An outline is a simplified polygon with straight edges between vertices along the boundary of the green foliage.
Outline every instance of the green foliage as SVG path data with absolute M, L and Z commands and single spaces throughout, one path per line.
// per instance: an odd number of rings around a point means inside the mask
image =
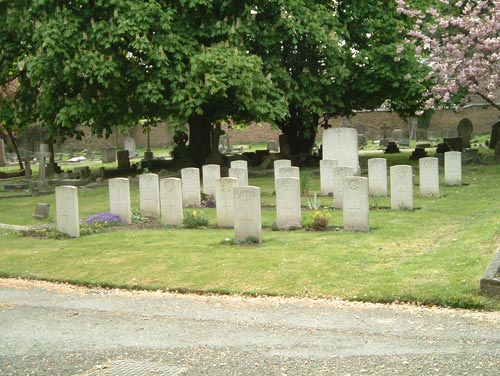
M 209 225 L 209 220 L 202 211 L 193 211 L 191 212 L 185 213 L 183 220 L 183 225 L 187 228 L 205 228 Z
M 304 196 L 309 196 L 310 191 L 311 187 L 311 183 L 312 177 L 310 172 L 308 171 L 301 171 L 300 174 L 300 185 L 301 195 Z
M 145 217 L 143 217 L 138 209 L 133 209 L 132 212 L 132 223 L 138 224 L 145 223 L 149 222 L 149 218 Z
M 329 221 L 331 216 L 330 212 L 326 209 L 315 209 L 312 213 L 308 215 L 304 221 L 304 226 L 312 229 L 318 231 L 325 231 L 328 227 Z

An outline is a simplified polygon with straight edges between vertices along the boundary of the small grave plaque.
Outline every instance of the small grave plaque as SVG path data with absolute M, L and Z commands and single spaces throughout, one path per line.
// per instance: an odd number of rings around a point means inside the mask
M 36 206 L 35 211 L 33 215 L 33 218 L 40 219 L 44 219 L 48 217 L 50 206 L 50 204 L 46 203 L 38 203 Z

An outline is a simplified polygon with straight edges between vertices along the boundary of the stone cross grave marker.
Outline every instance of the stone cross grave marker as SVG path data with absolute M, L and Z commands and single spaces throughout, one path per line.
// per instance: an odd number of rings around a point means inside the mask
M 444 177 L 445 184 L 453 186 L 462 184 L 462 163 L 461 152 L 455 151 L 444 152 L 444 166 L 445 170 Z
M 57 230 L 70 236 L 71 237 L 80 237 L 80 231 L 79 210 L 78 201 L 78 188 L 73 186 L 59 186 L 55 188 L 56 204 L 56 226 Z
M 235 160 L 230 162 L 230 168 L 243 168 L 248 169 L 248 164 L 246 160 Z
M 368 174 L 369 194 L 374 197 L 386 197 L 388 193 L 387 159 L 383 158 L 370 158 L 368 161 Z
M 238 186 L 248 186 L 248 169 L 244 168 L 236 167 L 232 168 L 231 166 L 228 171 L 229 177 L 237 179 L 238 183 Z
M 202 165 L 203 192 L 207 195 L 215 196 L 215 184 L 217 178 L 218 180 L 221 176 L 220 170 L 220 166 L 216 164 L 211 164 L 207 165 Z
M 109 194 L 110 212 L 119 216 L 121 223 L 127 224 L 131 224 L 132 222 L 131 202 L 130 197 L 130 183 L 129 179 L 125 178 L 114 178 L 108 180 L 109 188 Z
M 140 211 L 141 215 L 147 217 L 160 218 L 160 212 L 159 189 L 159 176 L 156 174 L 150 173 L 139 175 L 139 183 L 140 205 Z
M 276 180 L 276 209 L 277 219 L 276 223 L 279 229 L 286 229 L 290 227 L 301 227 L 302 220 L 301 215 L 300 179 L 292 177 L 282 177 L 277 179 Z
M 338 166 L 352 167 L 354 175 L 359 175 L 360 172 L 359 167 L 358 144 L 358 137 L 356 129 L 352 128 L 328 128 L 323 133 L 323 159 L 338 160 Z
M 217 227 L 234 227 L 234 211 L 233 207 L 234 203 L 233 192 L 233 188 L 238 187 L 238 182 L 237 178 L 228 177 L 224 177 L 216 180 L 216 207 Z
M 280 177 L 279 174 L 280 169 L 283 167 L 290 167 L 291 165 L 291 160 L 285 159 L 282 159 L 274 161 L 274 178 L 276 179 Z
M 333 194 L 334 188 L 334 183 L 333 168 L 338 166 L 338 160 L 321 159 L 320 162 L 320 191 L 322 195 L 326 195 Z
M 244 187 L 237 187 L 233 188 L 234 212 L 234 220 L 235 240 L 238 242 L 245 242 L 252 239 L 262 243 L 262 229 L 261 206 L 260 187 L 246 186 Z
M 421 196 L 426 197 L 435 197 L 439 196 L 440 192 L 439 181 L 439 165 L 438 158 L 429 157 L 419 159 L 419 182 L 420 192 Z
M 333 167 L 334 185 L 334 189 L 333 193 L 334 201 L 334 208 L 339 209 L 343 209 L 343 184 L 342 180 L 347 177 L 353 176 L 353 171 L 352 167 L 343 166 Z
M 404 209 L 413 209 L 413 182 L 412 167 L 407 165 L 395 165 L 390 168 L 391 199 L 391 209 L 395 210 Z
M 183 221 L 183 209 L 182 186 L 182 181 L 178 178 L 165 178 L 160 180 L 160 222 L 165 225 L 178 226 L 182 225 Z
M 182 188 L 183 206 L 186 207 L 198 207 L 201 205 L 200 180 L 199 169 L 190 167 L 181 169 Z
M 342 193 L 343 191 L 343 215 L 344 229 L 348 231 L 354 231 L 369 232 L 369 210 L 368 179 L 363 177 L 345 177 L 342 182 L 343 186 Z

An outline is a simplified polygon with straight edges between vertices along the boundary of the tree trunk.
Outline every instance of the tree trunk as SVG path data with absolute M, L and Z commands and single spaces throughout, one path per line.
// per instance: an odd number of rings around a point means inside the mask
M 292 156 L 307 155 L 311 155 L 315 141 L 319 119 L 319 116 L 315 114 L 304 114 L 304 112 L 290 105 L 289 117 L 279 124 L 279 127 L 285 135 L 291 151 Z
M 189 119 L 189 150 L 191 158 L 199 165 L 202 165 L 203 163 L 211 153 L 211 132 L 213 127 L 210 121 L 207 117 L 200 115 L 192 115 Z
M 14 137 L 12 132 L 11 131 L 7 126 L 6 128 L 7 132 L 12 143 L 16 154 L 18 159 L 18 163 L 21 170 L 24 170 L 24 167 L 23 162 L 18 149 L 17 144 Z

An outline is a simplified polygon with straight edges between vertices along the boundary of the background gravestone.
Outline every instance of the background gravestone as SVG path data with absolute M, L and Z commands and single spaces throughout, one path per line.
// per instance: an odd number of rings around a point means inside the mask
M 500 139 L 500 122 L 496 122 L 492 127 L 491 133 L 490 135 L 489 148 L 494 149 L 496 145 Z M 499 154 L 494 153 L 497 155 Z
M 326 195 L 333 194 L 334 188 L 334 181 L 333 168 L 338 166 L 338 160 L 331 160 L 321 159 L 320 162 L 320 186 L 321 194 Z
M 323 133 L 323 159 L 337 160 L 339 166 L 343 166 L 352 167 L 354 176 L 359 174 L 358 138 L 358 135 L 355 128 L 328 128 Z
M 340 167 L 334 167 L 333 170 L 334 190 L 333 194 L 334 200 L 334 208 L 338 209 L 342 209 L 343 203 L 342 188 L 343 190 L 343 179 L 347 177 L 353 176 L 353 171 L 352 167 L 338 166 Z
M 228 173 L 229 177 L 237 179 L 238 185 L 239 186 L 248 186 L 248 169 L 244 168 L 235 167 L 231 167 L 230 169 L 229 167 Z
M 136 147 L 136 142 L 134 138 L 129 136 L 126 136 L 124 139 L 124 149 L 127 150 L 128 150 L 130 159 L 131 158 L 136 157 L 138 154 Z
M 457 128 L 458 135 L 462 140 L 462 144 L 463 148 L 470 148 L 471 146 L 470 142 L 471 140 L 473 129 L 473 125 L 471 120 L 467 118 L 464 118 L 458 123 Z
M 221 176 L 220 171 L 220 166 L 216 164 L 210 164 L 206 165 L 202 165 L 203 192 L 207 195 L 215 196 L 215 184 L 217 178 L 218 180 Z
M 0 138 L 0 167 L 6 166 L 7 164 L 7 162 L 5 152 L 5 147 L 3 139 Z
M 290 166 L 288 167 L 281 167 L 279 170 L 279 178 L 285 178 L 283 177 L 290 178 L 295 178 L 300 179 L 300 167 Z
M 40 219 L 44 219 L 48 217 L 50 206 L 50 204 L 46 203 L 38 203 L 36 206 L 35 211 L 33 215 L 33 218 Z
M 248 162 L 245 160 L 235 160 L 230 162 L 230 168 L 243 168 L 248 169 Z
M 291 160 L 285 159 L 274 160 L 274 179 L 276 179 L 280 177 L 279 174 L 279 170 L 283 167 L 290 167 L 291 165 Z
M 387 185 L 388 181 L 387 172 L 387 160 L 384 158 L 370 158 L 368 161 L 369 194 L 374 197 L 386 197 L 388 192 Z

